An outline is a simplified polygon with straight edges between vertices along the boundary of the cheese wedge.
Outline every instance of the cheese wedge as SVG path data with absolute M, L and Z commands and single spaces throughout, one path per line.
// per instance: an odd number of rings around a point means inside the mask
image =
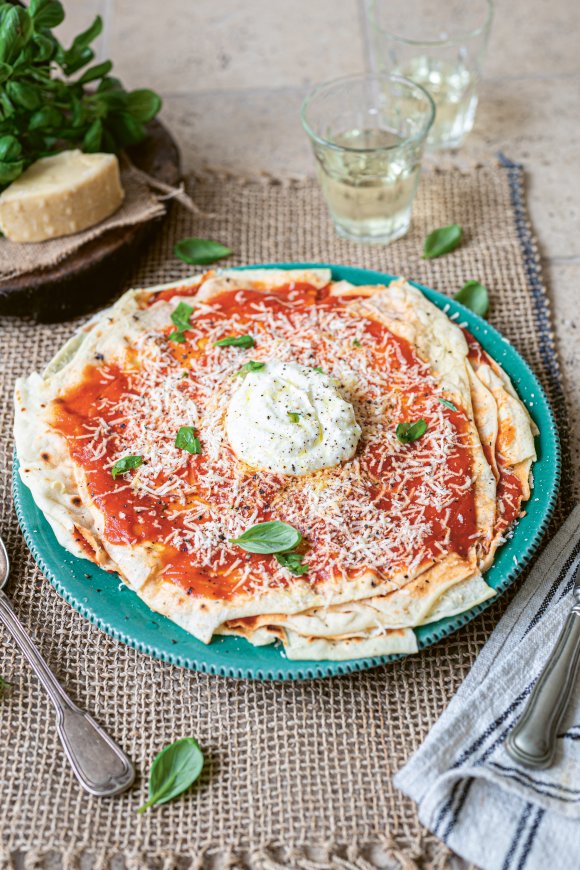
M 121 205 L 124 195 L 120 180 L 119 165 L 116 156 L 111 154 L 86 154 L 78 150 L 70 150 L 40 159 L 33 164 L 0 195 L 0 228 L 8 240 L 16 242 L 39 242 L 73 234 L 93 226 L 113 214 Z

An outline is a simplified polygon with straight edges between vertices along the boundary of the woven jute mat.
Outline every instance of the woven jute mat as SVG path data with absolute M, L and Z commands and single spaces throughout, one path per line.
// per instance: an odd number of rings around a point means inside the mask
M 13 685 L 0 704 L 0 867 L 8 867 L 15 850 L 26 851 L 28 867 L 40 865 L 47 853 L 55 852 L 68 868 L 77 867 L 83 850 L 93 854 L 96 868 L 106 867 L 117 854 L 131 867 L 171 867 L 340 868 L 447 866 L 448 853 L 419 825 L 414 805 L 392 787 L 391 777 L 419 745 L 457 689 L 511 597 L 507 595 L 458 633 L 417 656 L 364 673 L 323 681 L 276 683 L 245 682 L 202 675 L 159 662 L 116 642 L 84 620 L 61 599 L 36 568 L 18 530 L 11 499 L 11 392 L 15 376 L 43 367 L 75 325 L 41 326 L 19 320 L 2 324 L 1 346 L 4 362 L 1 415 L 2 484 L 1 527 L 14 565 L 10 593 L 20 618 L 75 701 L 95 715 L 134 760 L 140 776 L 129 794 L 98 801 L 81 792 L 65 761 L 55 732 L 53 711 L 30 671 L 4 632 L 0 632 L 0 674 Z M 191 271 L 171 254 L 175 240 L 190 235 L 220 239 L 236 252 L 230 264 L 303 261 L 351 264 L 408 276 L 449 294 L 476 277 L 489 288 L 492 301 L 491 320 L 520 351 L 541 380 L 561 421 L 565 414 L 547 300 L 541 281 L 536 247 L 525 215 L 522 168 L 508 164 L 481 168 L 468 174 L 451 171 L 427 174 L 421 184 L 410 235 L 389 247 L 358 246 L 336 238 L 314 182 L 245 184 L 235 179 L 211 177 L 190 180 L 189 189 L 206 217 L 176 209 L 132 276 L 131 285 L 167 282 Z M 145 797 L 149 764 L 160 747 L 183 735 L 196 735 L 208 759 L 201 781 L 185 796 L 138 817 L 136 809 Z M 422 240 L 429 230 L 453 222 L 465 227 L 465 243 L 452 254 L 435 261 L 421 260 Z M 562 493 L 555 524 L 569 508 L 568 492 Z

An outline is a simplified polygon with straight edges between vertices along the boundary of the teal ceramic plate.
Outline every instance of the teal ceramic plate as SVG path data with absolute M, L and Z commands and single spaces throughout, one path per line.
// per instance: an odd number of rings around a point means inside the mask
M 232 637 L 219 638 L 206 646 L 165 618 L 154 613 L 114 575 L 109 574 L 88 561 L 73 557 L 60 546 L 47 522 L 36 506 L 27 487 L 21 481 L 14 463 L 14 496 L 19 521 L 27 542 L 41 570 L 67 602 L 94 624 L 115 638 L 145 653 L 161 660 L 211 674 L 247 679 L 304 679 L 333 676 L 368 669 L 396 659 L 401 656 L 376 657 L 342 662 L 290 662 L 277 646 L 253 647 L 245 640 Z M 495 329 L 461 305 L 434 291 L 416 284 L 435 305 L 459 316 L 483 346 L 506 370 L 539 427 L 538 460 L 534 466 L 535 489 L 526 508 L 527 514 L 519 522 L 512 537 L 498 552 L 494 564 L 486 575 L 487 582 L 500 594 L 511 584 L 538 547 L 555 503 L 560 474 L 560 451 L 553 415 L 538 380 L 517 352 Z M 462 627 L 482 611 L 490 601 L 461 614 L 417 629 L 418 645 L 423 649 Z M 394 276 L 356 268 L 333 266 L 334 280 L 345 279 L 355 284 L 389 283 Z M 314 264 L 268 264 L 268 267 L 301 267 Z

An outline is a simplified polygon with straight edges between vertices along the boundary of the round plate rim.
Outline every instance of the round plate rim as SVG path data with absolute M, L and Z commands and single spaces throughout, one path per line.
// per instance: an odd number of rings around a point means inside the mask
M 228 661 L 207 661 L 208 657 L 220 659 L 217 643 L 205 645 L 191 637 L 200 647 L 200 656 L 183 655 L 136 639 L 130 630 L 124 631 L 99 616 L 98 612 L 81 601 L 58 577 L 58 569 L 47 560 L 34 535 L 31 518 L 22 502 L 23 493 L 30 493 L 18 474 L 18 460 L 15 452 L 13 467 L 13 495 L 18 521 L 27 544 L 38 566 L 62 598 L 92 624 L 115 639 L 140 652 L 167 663 L 212 675 L 239 679 L 262 680 L 299 680 L 325 678 L 359 672 L 406 658 L 408 654 L 398 654 L 343 661 L 291 661 L 285 658 L 277 646 L 267 648 L 278 651 L 280 667 L 235 667 Z M 551 488 L 537 525 L 532 529 L 524 552 L 514 563 L 494 587 L 497 595 L 465 612 L 423 627 L 427 636 L 418 638 L 419 652 L 459 630 L 497 600 L 515 580 L 537 551 L 555 507 L 561 475 L 561 452 L 554 415 L 548 398 L 532 369 L 519 353 L 496 328 L 455 300 L 418 282 L 408 279 L 411 284 L 423 292 L 438 307 L 451 315 L 458 312 L 475 332 L 486 331 L 483 347 L 490 336 L 494 342 L 506 342 L 510 362 L 520 366 L 541 398 L 548 421 L 548 432 L 541 433 L 550 438 L 549 452 L 534 463 L 551 461 L 553 475 Z M 389 283 L 398 277 L 385 272 L 338 264 L 277 262 L 236 267 L 240 271 L 255 269 L 301 269 L 324 268 L 352 273 L 368 275 L 368 283 Z M 63 552 L 63 559 L 75 559 L 57 542 L 55 537 L 55 545 Z M 32 503 L 32 510 L 49 526 L 40 510 Z M 512 538 L 501 547 L 500 554 L 510 549 Z M 221 638 L 222 642 L 237 639 Z M 168 619 L 155 614 L 161 620 Z M 55 535 L 49 527 L 50 536 Z

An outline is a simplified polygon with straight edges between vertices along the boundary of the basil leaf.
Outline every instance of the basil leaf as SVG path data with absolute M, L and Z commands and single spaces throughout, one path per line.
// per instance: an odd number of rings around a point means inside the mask
M 21 156 L 22 148 L 18 140 L 13 135 L 8 135 L 0 137 L 0 161 L 12 162 L 17 160 Z
M 443 398 L 438 398 L 438 401 L 445 406 L 454 411 L 458 411 L 458 409 L 455 405 L 455 404 Z
M 178 430 L 175 441 L 175 446 L 180 449 L 184 450 L 191 454 L 201 454 L 201 444 L 199 440 L 195 435 L 194 427 L 184 426 Z
M 357 348 L 361 348 L 362 346 L 359 340 L 358 339 L 354 339 L 352 342 L 352 345 Z
M 146 123 L 153 119 L 160 109 L 162 104 L 161 98 L 154 92 L 148 89 L 140 89 L 129 92 L 127 96 L 126 104 L 128 112 L 135 118 L 142 123 Z
M 105 61 L 92 67 L 89 67 L 78 80 L 77 83 L 83 85 L 106 76 L 111 70 L 113 66 L 112 61 Z
M 475 280 L 468 280 L 457 293 L 455 293 L 453 298 L 481 317 L 485 317 L 489 309 L 489 297 L 488 292 L 484 285 Z
M 317 366 L 318 367 L 314 367 L 312 370 L 317 372 L 320 373 L 324 373 L 323 369 L 321 367 Z
M 297 412 L 287 412 L 288 416 L 293 423 L 299 423 L 301 414 Z
M 6 691 L 7 689 L 11 687 L 11 683 L 10 683 L 0 676 L 0 699 Z
M 30 85 L 14 81 L 10 81 L 6 87 L 7 93 L 13 103 L 29 110 L 34 110 L 38 108 L 41 103 L 41 99 L 40 92 L 37 88 Z
M 201 773 L 204 763 L 204 757 L 197 741 L 192 737 L 186 737 L 178 740 L 164 748 L 155 758 L 152 764 L 149 779 L 149 798 L 136 812 L 142 813 L 153 805 L 165 803 L 180 795 L 196 781 Z
M 237 538 L 230 539 L 230 543 L 235 543 L 247 552 L 265 554 L 280 553 L 291 550 L 298 546 L 302 539 L 301 534 L 292 526 L 286 523 L 278 521 L 270 521 L 254 525 Z
M 103 126 L 101 121 L 97 119 L 88 128 L 83 139 L 83 150 L 88 153 L 96 153 L 100 151 L 103 133 Z
M 9 6 L 4 12 L 0 21 L 0 62 L 9 64 L 15 61 L 30 38 L 32 30 L 32 21 L 28 11 L 20 6 Z
M 421 418 L 413 423 L 407 422 L 399 423 L 396 428 L 396 436 L 399 441 L 404 444 L 408 444 L 414 442 L 424 435 L 428 428 L 427 424 L 423 418 Z
M 74 39 L 69 52 L 74 52 L 87 47 L 101 34 L 103 27 L 103 22 L 101 16 L 97 15 L 95 19 L 88 29 L 77 35 Z
M 53 106 L 47 105 L 34 112 L 30 117 L 28 124 L 28 130 L 31 131 L 48 128 L 58 128 L 66 123 L 63 114 Z
M 246 348 L 251 348 L 255 346 L 255 342 L 252 336 L 245 334 L 247 335 L 235 336 L 230 336 L 213 343 L 215 347 L 225 347 L 230 346 Z
M 437 258 L 454 250 L 460 244 L 462 237 L 462 227 L 457 224 L 453 224 L 435 230 L 429 234 L 425 240 L 424 244 L 423 259 Z
M 177 242 L 174 247 L 174 255 L 185 262 L 192 265 L 208 265 L 213 263 L 220 259 L 228 256 L 232 253 L 231 249 L 218 242 L 210 240 L 206 240 L 198 238 L 187 238 Z
M 29 7 L 29 12 L 33 19 L 34 27 L 38 30 L 54 28 L 61 24 L 65 17 L 64 9 L 61 2 L 57 0 L 31 0 Z
M 138 144 L 146 135 L 145 125 L 127 112 L 120 112 L 112 114 L 110 123 L 111 131 L 114 135 L 120 147 L 124 147 Z
M 247 361 L 236 374 L 236 376 L 241 376 L 251 372 L 260 370 L 264 368 L 266 364 L 262 362 L 254 361 Z
M 0 185 L 8 184 L 20 176 L 24 167 L 24 162 L 21 161 L 7 163 L 5 162 L 0 162 Z
M 138 468 L 143 462 L 143 456 L 139 455 L 129 455 L 116 461 L 112 467 L 111 472 L 113 478 L 123 474 L 132 469 Z
M 188 304 L 180 301 L 171 314 L 171 320 L 175 326 L 182 331 L 184 331 L 190 327 L 190 318 L 193 312 L 193 307 Z
M 275 554 L 275 558 L 281 566 L 285 568 L 291 573 L 296 576 L 302 575 L 308 572 L 309 566 L 303 563 L 303 555 L 292 551 L 285 553 L 279 553 Z
M 190 318 L 193 312 L 193 307 L 184 302 L 180 302 L 171 314 L 171 319 L 177 330 L 169 334 L 169 339 L 178 343 L 183 343 L 185 340 L 184 332 L 191 327 Z

